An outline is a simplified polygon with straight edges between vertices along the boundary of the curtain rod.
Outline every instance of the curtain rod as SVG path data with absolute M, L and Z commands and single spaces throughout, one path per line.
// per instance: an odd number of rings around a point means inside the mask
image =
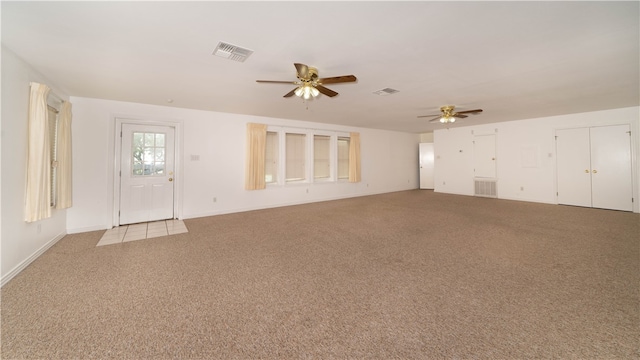
M 56 114 L 59 113 L 59 110 L 54 107 L 50 105 L 47 105 L 47 108 L 52 111 L 56 113 Z

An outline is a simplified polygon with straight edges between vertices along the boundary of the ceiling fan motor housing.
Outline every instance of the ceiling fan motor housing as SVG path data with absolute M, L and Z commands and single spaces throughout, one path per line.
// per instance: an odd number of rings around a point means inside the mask
M 317 80 L 318 76 L 318 72 L 317 68 L 309 66 L 306 68 L 308 69 L 306 77 L 301 77 L 298 73 L 297 76 L 301 81 L 308 82 L 314 82 Z

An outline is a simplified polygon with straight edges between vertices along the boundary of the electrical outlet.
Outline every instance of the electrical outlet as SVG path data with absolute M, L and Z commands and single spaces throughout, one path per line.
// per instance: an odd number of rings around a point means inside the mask
M 524 191 L 524 187 L 522 185 L 520 188 L 520 191 Z
M 213 197 L 213 202 L 216 203 L 217 201 L 217 197 Z

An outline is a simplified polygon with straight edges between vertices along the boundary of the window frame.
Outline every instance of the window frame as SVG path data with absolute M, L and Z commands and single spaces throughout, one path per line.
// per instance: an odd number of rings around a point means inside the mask
M 311 167 L 313 172 L 310 178 L 313 182 L 320 183 L 332 182 L 335 180 L 336 172 L 336 166 L 334 166 L 336 161 L 336 153 L 332 150 L 334 150 L 334 144 L 337 138 L 334 133 L 326 131 L 314 131 L 312 136 L 311 143 L 312 152 L 311 157 L 312 165 Z M 329 159 L 328 157 L 329 165 L 329 173 L 328 177 L 316 178 L 315 169 L 316 164 L 315 149 L 315 136 L 323 136 L 329 138 Z
M 308 185 L 311 184 L 331 184 L 344 183 L 348 182 L 348 177 L 338 179 L 338 138 L 350 138 L 350 133 L 341 131 L 310 129 L 293 127 L 277 126 L 267 125 L 267 133 L 277 133 L 277 139 L 278 143 L 277 148 L 278 154 L 276 164 L 277 169 L 276 172 L 277 180 L 270 182 L 266 182 L 266 188 Z M 305 135 L 304 175 L 305 179 L 286 180 L 286 134 L 296 134 Z M 314 144 L 315 136 L 329 136 L 329 177 L 325 178 L 316 179 L 314 172 L 315 163 Z
M 343 134 L 338 134 L 336 137 L 336 142 L 335 149 L 337 154 L 336 155 L 336 178 L 338 182 L 348 182 L 349 178 L 349 173 L 348 169 L 349 163 L 349 150 L 351 139 L 350 134 L 342 133 Z M 346 176 L 342 177 L 340 177 L 339 165 L 339 161 L 340 161 L 338 148 L 340 139 L 348 139 L 348 143 L 349 147 L 347 149 L 347 171 Z

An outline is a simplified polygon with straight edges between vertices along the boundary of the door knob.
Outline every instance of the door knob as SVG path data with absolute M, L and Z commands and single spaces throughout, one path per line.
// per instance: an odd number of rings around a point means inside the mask
M 597 173 L 597 170 L 594 170 L 591 172 L 596 173 Z
M 587 170 L 585 170 L 585 173 L 589 173 L 590 172 L 587 168 Z
M 167 179 L 171 182 L 173 181 L 173 178 L 171 178 Z

